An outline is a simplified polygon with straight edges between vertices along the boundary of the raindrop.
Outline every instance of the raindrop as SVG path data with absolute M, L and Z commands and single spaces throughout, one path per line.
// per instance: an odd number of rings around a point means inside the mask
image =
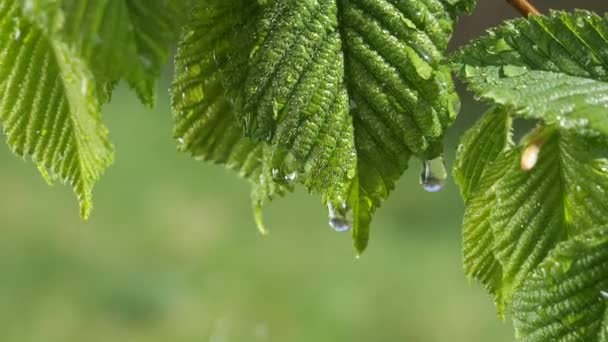
M 443 156 L 440 156 L 435 159 L 423 161 L 423 165 L 422 172 L 420 176 L 420 184 L 422 185 L 423 189 L 429 192 L 437 192 L 441 190 L 444 186 L 447 178 L 447 173 L 444 161 Z
M 329 223 L 332 228 L 336 231 L 339 232 L 343 232 L 347 231 L 352 227 L 352 223 L 344 218 L 342 217 L 331 217 Z
M 340 208 L 336 208 L 330 203 L 328 203 L 329 221 L 329 225 L 337 232 L 344 232 L 350 230 L 352 227 L 352 220 L 349 218 L 347 206 L 344 203 Z
M 600 295 L 602 299 L 607 300 L 608 300 L 608 291 L 600 291 Z

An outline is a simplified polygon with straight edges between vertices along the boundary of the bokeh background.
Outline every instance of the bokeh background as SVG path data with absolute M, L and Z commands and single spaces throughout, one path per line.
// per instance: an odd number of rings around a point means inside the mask
M 265 238 L 258 235 L 251 216 L 248 184 L 221 167 L 194 161 L 184 154 L 177 153 L 171 137 L 171 115 L 166 91 L 170 78 L 169 66 L 161 83 L 159 103 L 155 111 L 144 108 L 126 87 L 121 87 L 103 111 L 117 149 L 116 164 L 107 171 L 95 191 L 95 210 L 89 222 L 80 221 L 75 198 L 66 186 L 47 187 L 31 163 L 12 156 L 4 146 L 0 150 L 0 342 L 193 341 L 226 342 L 287 341 L 512 341 L 511 324 L 497 318 L 491 299 L 479 285 L 469 283 L 462 272 L 460 245 L 462 202 L 452 181 L 441 193 L 425 193 L 418 184 L 419 163 L 413 162 L 395 191 L 374 218 L 371 245 L 361 259 L 356 260 L 349 234 L 334 233 L 327 225 L 327 214 L 318 200 L 301 191 L 266 207 L 266 222 L 272 233 Z M 501 0 L 481 0 L 474 15 L 461 19 L 453 46 L 457 46 L 505 18 L 519 15 Z M 452 161 L 458 137 L 484 110 L 465 95 L 463 110 L 446 141 L 446 157 Z M 604 0 L 536 0 L 539 9 L 576 7 L 607 11 L 608 5 Z

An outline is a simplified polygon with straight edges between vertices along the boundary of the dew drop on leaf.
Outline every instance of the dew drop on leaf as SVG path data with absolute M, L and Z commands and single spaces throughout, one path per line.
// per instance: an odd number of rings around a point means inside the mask
M 284 179 L 288 182 L 292 182 L 297 179 L 297 172 L 294 171 L 294 172 L 289 173 L 285 175 Z
M 280 177 L 280 173 L 279 169 L 275 168 L 274 167 L 271 171 L 271 176 L 272 174 L 273 179 L 278 179 Z
M 607 300 L 608 300 L 608 291 L 600 291 L 600 295 L 602 299 Z
M 423 189 L 429 192 L 437 192 L 441 190 L 444 186 L 447 178 L 447 173 L 444 161 L 443 156 L 440 156 L 434 159 L 423 161 L 423 165 L 422 170 L 420 177 L 420 184 L 422 185 Z

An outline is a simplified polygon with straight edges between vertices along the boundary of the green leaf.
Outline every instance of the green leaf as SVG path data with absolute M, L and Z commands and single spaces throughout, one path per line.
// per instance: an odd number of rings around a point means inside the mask
M 539 133 L 543 138 L 537 164 L 530 172 L 522 171 L 520 164 L 522 149 L 518 148 L 504 153 L 484 171 L 482 178 L 474 195 L 469 198 L 465 215 L 465 267 L 468 273 L 484 282 L 497 299 L 497 305 L 500 312 L 509 304 L 515 291 L 557 243 L 592 228 L 608 223 L 608 206 L 604 199 L 604 194 L 608 189 L 608 161 L 596 157 L 590 141 L 568 133 L 546 129 Z
M 64 41 L 78 52 L 89 64 L 98 82 L 99 90 L 111 89 L 116 82 L 125 78 L 146 105 L 153 106 L 156 98 L 156 83 L 162 68 L 167 61 L 173 45 L 178 36 L 181 16 L 177 4 L 169 0 L 66 0 L 50 2 L 46 0 L 31 0 L 24 2 L 29 5 L 24 12 L 36 23 L 51 34 Z M 103 97 L 104 102 L 109 99 L 109 92 Z
M 496 256 L 493 248 L 495 240 L 492 217 L 492 211 L 497 202 L 496 191 L 496 184 L 505 174 L 505 170 L 511 165 L 517 161 L 519 156 L 517 151 L 503 151 L 493 162 L 489 162 L 478 184 L 478 189 L 467 198 L 463 224 L 463 264 L 466 275 L 481 282 L 489 292 L 493 295 L 499 314 L 504 317 L 506 307 L 503 298 L 503 289 L 502 284 L 503 268 Z
M 224 40 L 234 27 L 256 13 L 256 4 L 238 1 L 229 1 L 213 9 L 205 7 L 195 10 L 182 38 L 175 59 L 176 76 L 172 88 L 172 103 L 175 116 L 174 135 L 178 141 L 179 150 L 191 153 L 194 158 L 222 164 L 238 172 L 240 176 L 251 181 L 253 186 L 252 195 L 253 207 L 259 229 L 265 231 L 261 217 L 261 207 L 266 200 L 293 190 L 292 182 L 296 180 L 297 174 L 290 162 L 290 158 L 285 151 L 263 142 L 257 142 L 245 137 L 230 104 L 224 95 L 224 89 L 221 77 L 223 73 L 228 72 L 226 60 L 233 54 L 234 45 Z
M 509 111 L 504 108 L 498 107 L 489 110 L 485 113 L 475 126 L 468 130 L 462 138 L 458 150 L 454 167 L 454 177 L 459 186 L 466 205 L 466 210 L 464 216 L 463 239 L 463 263 L 467 276 L 477 279 L 492 293 L 498 293 L 502 269 L 495 257 L 492 250 L 493 238 L 490 217 L 492 207 L 491 203 L 495 202 L 494 184 L 504 175 L 504 170 L 516 160 L 518 155 L 510 150 L 513 146 L 511 140 L 511 120 L 509 116 Z M 503 312 L 503 307 L 498 309 Z
M 479 97 L 499 104 L 514 107 L 518 116 L 541 119 L 546 123 L 586 134 L 599 133 L 608 135 L 608 53 L 606 49 L 608 42 L 608 19 L 586 11 L 577 11 L 573 13 L 553 12 L 548 16 L 533 16 L 527 19 L 514 19 L 492 30 L 485 36 L 459 51 L 454 58 L 459 75 Z
M 577 236 L 568 241 L 560 243 L 524 282 L 514 301 L 514 318 L 517 340 L 530 342 L 553 341 L 606 341 L 608 326 L 605 319 L 607 315 L 608 285 L 608 228 L 602 227 Z
M 68 46 L 34 24 L 22 14 L 21 2 L 14 0 L 0 1 L 0 39 L 4 42 L 0 47 L 0 117 L 9 147 L 18 155 L 32 157 L 47 180 L 57 180 L 71 184 L 79 199 L 82 218 L 88 217 L 92 207 L 92 188 L 105 168 L 112 162 L 113 148 L 108 140 L 108 131 L 102 123 L 94 79 L 85 62 Z
M 210 128 L 206 120 L 211 103 L 222 102 L 231 108 L 224 111 L 242 127 L 244 133 L 242 137 L 283 151 L 278 155 L 289 157 L 289 163 L 272 158 L 274 167 L 298 173 L 297 181 L 314 193 L 321 195 L 338 221 L 352 223 L 356 249 L 361 252 L 367 244 L 370 220 L 373 212 L 387 196 L 406 167 L 412 152 L 421 158 L 432 158 L 440 154 L 442 136 L 458 111 L 458 97 L 454 91 L 448 68 L 442 64 L 444 51 L 453 29 L 456 13 L 471 6 L 473 1 L 405 0 L 264 1 L 254 2 L 241 0 L 219 1 L 204 1 L 193 16 L 180 45 L 173 92 L 177 136 L 184 141 L 184 149 L 192 152 L 207 130 L 222 136 L 222 130 Z
M 462 136 L 460 145 L 459 145 L 453 172 L 456 183 L 459 185 L 461 192 L 463 198 L 466 202 L 470 195 L 477 189 L 483 173 L 486 168 L 496 159 L 501 152 L 512 146 L 511 135 L 511 129 L 512 121 L 510 117 L 511 112 L 504 107 L 494 107 L 484 114 L 478 122 Z

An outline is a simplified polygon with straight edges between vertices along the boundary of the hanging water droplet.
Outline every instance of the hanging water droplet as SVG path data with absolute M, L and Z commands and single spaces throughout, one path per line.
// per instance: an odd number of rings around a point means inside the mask
M 440 156 L 434 159 L 423 161 L 423 166 L 422 171 L 420 177 L 420 182 L 424 190 L 431 192 L 437 192 L 441 190 L 444 186 L 447 178 L 447 173 L 444 161 L 443 156 Z
M 352 227 L 352 219 L 349 218 L 349 211 L 345 203 L 340 208 L 336 208 L 330 203 L 328 203 L 329 221 L 329 225 L 337 232 L 344 232 L 350 230 Z
M 351 222 L 342 217 L 331 217 L 329 223 L 330 225 L 335 231 L 340 232 L 345 232 L 349 230 L 352 226 Z

